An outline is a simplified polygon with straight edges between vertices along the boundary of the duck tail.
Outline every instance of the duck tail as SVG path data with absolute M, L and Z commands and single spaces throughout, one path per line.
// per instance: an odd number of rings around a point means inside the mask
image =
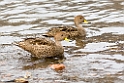
M 12 44 L 13 45 L 19 46 L 19 42 L 14 41 Z
M 54 37 L 52 35 L 46 34 L 42 34 L 42 36 L 47 37 Z

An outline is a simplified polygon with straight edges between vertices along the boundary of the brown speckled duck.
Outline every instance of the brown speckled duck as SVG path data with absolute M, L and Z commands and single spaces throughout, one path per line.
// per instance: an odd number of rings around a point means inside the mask
M 51 28 L 48 32 L 44 34 L 44 36 L 51 37 L 52 37 L 58 32 L 62 31 L 66 32 L 67 35 L 72 38 L 75 37 L 79 37 L 84 36 L 82 37 L 86 36 L 86 32 L 84 28 L 82 26 L 83 21 L 84 23 L 88 23 L 86 19 L 81 15 L 77 15 L 74 19 L 74 21 L 76 28 L 75 28 L 71 26 L 65 26 L 55 27 Z
M 18 46 L 25 50 L 29 52 L 33 55 L 32 57 L 42 58 L 51 57 L 55 57 L 55 56 L 59 57 L 63 57 L 64 50 L 62 44 L 61 46 L 61 41 L 67 38 L 66 32 L 59 32 L 57 33 L 56 33 L 55 37 L 54 35 L 55 42 L 47 38 L 28 38 L 23 41 L 18 42 L 17 45 Z

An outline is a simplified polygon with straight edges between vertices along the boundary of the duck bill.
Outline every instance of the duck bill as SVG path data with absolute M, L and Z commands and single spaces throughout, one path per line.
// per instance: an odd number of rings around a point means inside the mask
M 67 38 L 63 39 L 66 41 L 69 41 L 69 39 Z
M 70 42 L 71 42 L 71 40 L 67 38 L 66 38 L 63 40 Z
M 89 22 L 86 20 L 84 20 L 84 23 L 88 24 Z

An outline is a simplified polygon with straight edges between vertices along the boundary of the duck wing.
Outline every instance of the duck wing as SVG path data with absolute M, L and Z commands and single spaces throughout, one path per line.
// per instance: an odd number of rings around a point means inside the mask
M 58 32 L 63 31 L 68 32 L 77 31 L 77 28 L 71 26 L 63 25 L 64 26 L 52 27 L 51 30 L 50 28 L 46 34 L 44 34 L 42 35 L 48 37 L 52 37 Z
M 28 38 L 23 41 L 28 41 L 29 44 L 34 45 L 46 45 L 50 46 L 51 45 L 55 45 L 55 42 L 47 38 Z

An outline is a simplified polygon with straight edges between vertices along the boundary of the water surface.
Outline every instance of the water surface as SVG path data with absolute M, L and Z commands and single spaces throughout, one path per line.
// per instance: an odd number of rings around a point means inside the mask
M 123 83 L 124 79 L 124 19 L 124 4 L 123 0 L 66 0 L 20 0 L 2 0 L 0 3 L 0 64 L 1 68 L 0 69 L 0 80 L 10 80 L 22 76 L 24 76 L 26 72 L 31 72 L 33 77 L 29 79 L 30 83 L 87 83 Z M 16 46 L 12 44 L 15 41 L 19 41 L 24 39 L 22 38 L 33 37 L 39 37 L 49 29 L 52 27 L 60 25 L 70 25 L 74 26 L 73 20 L 74 16 L 78 15 L 81 14 L 89 21 L 93 23 L 89 25 L 87 24 L 84 25 L 87 33 L 86 39 L 77 39 L 71 42 L 62 42 L 63 47 L 64 45 L 65 50 L 64 54 L 66 58 L 65 60 L 46 59 L 32 59 L 30 56 L 31 54 Z M 64 71 L 59 73 L 52 70 L 48 66 L 54 63 L 59 63 L 59 62 L 63 63 L 66 67 Z

